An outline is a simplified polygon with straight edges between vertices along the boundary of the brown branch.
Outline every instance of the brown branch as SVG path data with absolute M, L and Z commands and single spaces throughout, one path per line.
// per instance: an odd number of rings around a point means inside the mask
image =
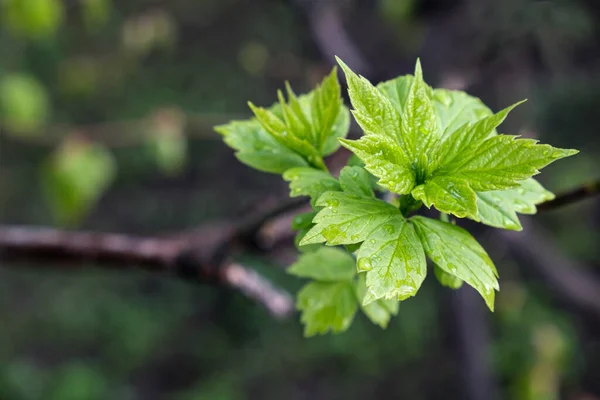
M 86 265 L 76 261 L 92 261 L 103 267 L 126 269 L 142 268 L 156 272 L 165 272 L 190 282 L 221 284 L 240 291 L 252 299 L 262 304 L 274 317 L 283 318 L 293 313 L 293 301 L 288 294 L 277 288 L 257 273 L 229 260 L 230 251 L 234 242 L 239 238 L 238 231 L 227 226 L 206 228 L 196 231 L 191 235 L 162 238 L 144 238 L 119 234 L 84 232 L 71 232 L 47 228 L 7 226 L 0 225 L 0 253 L 5 256 L 12 257 L 42 258 L 45 262 L 37 265 L 46 268 L 52 266 L 55 260 L 61 261 L 60 265 L 66 267 Z
M 552 200 L 538 205 L 538 211 L 550 211 L 591 198 L 600 194 L 600 179 L 598 180 L 589 182 L 573 189 L 560 193 Z

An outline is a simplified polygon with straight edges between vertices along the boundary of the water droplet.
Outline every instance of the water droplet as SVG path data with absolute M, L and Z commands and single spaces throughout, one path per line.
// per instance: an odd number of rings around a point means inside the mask
M 367 271 L 372 269 L 372 265 L 371 261 L 367 258 L 361 258 L 360 260 L 359 258 L 357 265 L 358 269 L 363 271 Z
M 369 242 L 372 244 L 375 244 L 377 242 L 373 239 L 372 238 Z
M 383 226 L 384 231 L 389 234 L 393 234 L 395 231 L 395 229 L 393 225 L 388 225 L 390 224 Z
M 350 239 L 353 241 L 357 240 L 359 237 L 359 235 L 357 234 L 353 235 L 352 234 Z
M 331 199 L 327 201 L 326 204 L 329 208 L 337 208 L 339 205 L 339 201 L 336 199 Z

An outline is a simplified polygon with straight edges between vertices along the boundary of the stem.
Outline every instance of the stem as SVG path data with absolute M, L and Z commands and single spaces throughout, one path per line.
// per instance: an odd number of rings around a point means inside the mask
M 448 223 L 450 222 L 449 217 L 449 215 L 445 213 L 440 212 L 440 217 L 439 217 L 441 221 Z
M 600 179 L 589 182 L 568 191 L 558 194 L 554 199 L 538 205 L 538 211 L 549 211 L 581 201 L 600 194 Z

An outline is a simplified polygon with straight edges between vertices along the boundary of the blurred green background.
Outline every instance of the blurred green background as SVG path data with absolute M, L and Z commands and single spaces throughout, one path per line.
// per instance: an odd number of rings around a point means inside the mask
M 298 94 L 308 90 L 330 70 L 335 53 L 375 82 L 411 72 L 416 57 L 421 57 L 428 83 L 467 90 L 497 110 L 524 98 L 530 99 L 503 126 L 503 131 L 533 136 L 554 145 L 581 149 L 579 156 L 548 168 L 539 179 L 552 191 L 561 191 L 600 177 L 600 3 L 596 0 L 332 0 L 0 0 L 0 222 L 5 223 L 57 226 L 148 235 L 172 232 L 219 220 L 237 220 L 267 198 L 286 197 L 287 187 L 279 178 L 254 171 L 240 164 L 212 130 L 214 125 L 249 116 L 246 101 L 267 105 L 276 100 L 276 91 L 288 79 Z M 216 287 L 187 285 L 173 279 L 142 273 L 107 272 L 93 267 L 83 272 L 33 270 L 24 262 L 0 261 L 0 324 L 0 400 L 52 399 L 346 399 L 373 398 L 433 399 L 468 398 L 471 382 L 465 380 L 465 362 L 460 333 L 456 295 L 429 279 L 417 297 L 401 304 L 399 315 L 384 332 L 360 316 L 348 333 L 305 340 L 297 317 L 279 322 L 242 296 Z M 490 363 L 497 398 L 532 400 L 600 400 L 600 315 L 579 308 L 529 272 L 529 265 L 511 258 L 500 243 L 486 242 L 502 276 L 496 313 L 483 315 L 490 337 L 479 355 Z M 600 279 L 600 206 L 590 200 L 534 218 L 549 233 L 559 250 Z M 278 261 L 246 254 L 242 260 L 294 293 L 302 283 L 285 275 Z

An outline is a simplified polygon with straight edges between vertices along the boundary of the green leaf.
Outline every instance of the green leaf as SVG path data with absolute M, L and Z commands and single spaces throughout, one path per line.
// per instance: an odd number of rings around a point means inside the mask
M 343 139 L 340 140 L 343 146 L 350 150 L 362 160 L 365 164 L 365 169 L 379 179 L 378 184 L 394 193 L 401 194 L 408 194 L 414 187 L 416 180 L 415 172 L 412 166 L 406 161 L 398 144 L 391 140 L 383 136 L 364 136 L 360 139 L 354 141 Z
M 434 263 L 434 272 L 437 279 L 440 284 L 446 287 L 453 289 L 458 289 L 463 286 L 463 281 L 455 276 L 445 271 Z
M 477 218 L 480 222 L 490 226 L 518 231 L 522 230 L 522 227 L 516 212 L 510 203 L 504 199 L 504 194 L 509 191 L 490 191 L 486 192 L 477 192 L 477 207 L 478 211 Z
M 304 286 L 298 294 L 297 303 L 297 308 L 302 312 L 301 321 L 305 325 L 304 334 L 307 338 L 319 334 L 325 334 L 329 331 L 336 333 L 343 332 L 349 328 L 354 318 L 358 305 L 354 291 L 353 282 L 342 282 L 331 283 L 321 282 L 312 282 Z
M 315 216 L 316 216 L 317 212 L 310 212 L 296 215 L 292 221 L 291 229 L 298 231 L 295 237 L 294 242 L 297 249 L 302 252 L 309 252 L 314 251 L 320 248 L 322 246 L 319 244 L 313 244 L 302 246 L 301 247 L 300 242 L 306 234 L 314 225 L 312 221 Z
M 518 213 L 527 214 L 535 214 L 537 211 L 536 205 L 543 203 L 543 202 L 552 200 L 556 197 L 553 193 L 545 189 L 537 180 L 531 178 L 521 182 L 519 187 L 512 190 L 508 190 L 504 197 L 512 198 L 512 203 Z
M 359 271 L 367 271 L 367 285 L 368 289 L 365 304 L 380 298 L 393 298 L 404 299 L 414 295 L 420 286 L 426 275 L 426 264 L 423 249 L 413 229 L 402 216 L 396 207 L 377 199 L 370 199 L 346 193 L 336 192 L 328 192 L 319 198 L 317 205 L 325 207 L 317 215 L 314 220 L 315 225 L 305 236 L 299 244 L 324 243 L 329 245 L 350 244 L 363 242 L 357 253 L 358 267 Z
M 314 226 L 312 223 L 310 226 L 303 228 L 299 229 L 294 239 L 294 245 L 299 251 L 304 253 L 308 252 L 312 252 L 322 247 L 322 244 L 315 244 L 301 245 L 300 243 L 304 237 L 310 230 Z
M 469 217 L 477 221 L 477 199 L 476 194 L 471 188 L 466 180 L 452 176 L 437 176 L 427 180 L 425 184 L 416 187 L 412 192 L 414 198 L 420 200 L 429 208 L 433 205 L 437 209 L 442 212 L 455 215 L 460 218 Z
M 518 188 L 499 191 L 478 192 L 477 197 L 478 219 L 483 223 L 495 227 L 519 231 L 523 229 L 518 218 L 517 213 L 530 214 L 535 214 L 537 210 L 536 205 L 554 198 L 553 194 L 545 189 L 535 179 L 531 178 L 521 182 Z
M 367 171 L 360 167 L 356 166 L 346 166 L 341 170 L 339 178 L 339 183 L 343 191 L 361 196 L 375 198 L 372 186 L 371 177 Z
M 223 135 L 226 144 L 236 150 L 236 156 L 241 162 L 251 167 L 261 171 L 282 174 L 287 170 L 296 167 L 307 167 L 308 163 L 303 157 L 283 145 L 266 132 L 256 120 L 252 119 L 243 121 L 233 121 L 228 124 L 215 127 L 215 131 Z
M 383 136 L 399 144 L 404 152 L 403 139 L 400 135 L 399 127 L 400 123 L 400 116 L 388 98 L 365 78 L 356 74 L 342 61 L 338 58 L 337 60 L 344 72 L 348 83 L 348 92 L 353 108 L 352 113 L 358 123 L 365 132 L 365 135 L 370 135 Z
M 109 186 L 115 175 L 116 166 L 113 157 L 104 147 L 78 139 L 68 139 L 43 167 L 42 174 L 42 188 L 56 220 L 59 224 L 71 226 L 78 224 L 93 207 L 101 196 Z
M 371 232 L 359 249 L 357 255 L 357 263 L 359 271 L 366 272 L 366 285 L 368 289 L 362 304 L 368 304 L 375 300 L 382 298 L 403 300 L 416 294 L 426 276 L 427 269 L 423 247 L 411 224 L 406 221 L 402 216 L 398 215 L 379 226 Z
M 358 299 L 361 309 L 366 316 L 374 323 L 385 329 L 390 321 L 391 317 L 397 315 L 399 308 L 399 303 L 397 299 L 384 300 L 386 299 L 374 301 L 366 305 L 362 304 L 367 292 L 366 279 L 366 274 L 360 273 L 355 284 L 356 295 Z
M 472 147 L 477 145 L 491 136 L 495 135 L 495 128 L 503 122 L 509 113 L 513 109 L 525 101 L 521 101 L 506 108 L 497 113 L 480 119 L 476 121 L 467 122 L 451 133 L 448 136 L 437 151 L 437 157 L 434 164 L 433 169 L 451 164 L 458 159 L 461 159 L 473 151 Z
M 438 119 L 438 127 L 441 138 L 455 131 L 466 123 L 472 124 L 481 119 L 492 115 L 492 112 L 480 99 L 461 91 L 442 89 L 433 90 L 434 105 Z
M 402 117 L 407 99 L 414 81 L 414 75 L 406 75 L 404 76 L 400 76 L 394 79 L 378 84 L 377 87 L 390 101 L 400 116 Z
M 264 129 L 280 143 L 284 146 L 303 156 L 308 163 L 312 166 L 319 169 L 326 169 L 320 153 L 311 143 L 309 138 L 303 137 L 303 133 L 301 134 L 295 131 L 282 120 L 271 110 L 256 106 L 249 101 L 249 106 L 254 113 L 256 118 Z
M 460 177 L 467 180 L 472 189 L 476 191 L 486 191 L 513 188 L 519 185 L 518 181 L 524 180 L 538 173 L 541 168 L 559 159 L 576 154 L 577 150 L 555 148 L 549 145 L 537 144 L 537 140 L 531 139 L 520 139 L 516 136 L 506 135 L 498 135 L 487 139 L 465 156 L 449 165 L 444 166 L 436 175 L 446 175 Z
M 414 78 L 403 108 L 403 114 L 401 124 L 401 132 L 410 157 L 417 169 L 417 175 L 421 171 L 425 171 L 430 163 L 429 159 L 434 156 L 429 152 L 438 142 L 440 138 L 438 130 L 437 119 L 433 102 L 431 89 L 424 83 L 420 61 L 417 59 Z
M 288 170 L 283 175 L 283 179 L 290 182 L 290 197 L 307 196 L 311 197 L 311 205 L 315 205 L 316 200 L 324 193 L 328 191 L 337 191 L 341 190 L 340 183 L 327 172 L 310 168 L 301 167 Z
M 308 213 L 303 213 L 296 216 L 294 218 L 291 225 L 291 229 L 294 230 L 299 230 L 305 228 L 311 227 L 313 225 L 312 221 L 316 215 L 318 213 L 316 212 L 306 212 Z
M 348 82 L 348 91 L 353 107 L 352 112 L 357 122 L 365 132 L 365 136 L 359 141 L 341 140 L 342 144 L 356 154 L 366 165 L 366 169 L 379 178 L 389 177 L 390 173 L 384 171 L 384 169 L 394 169 L 395 173 L 402 170 L 402 180 L 405 181 L 404 174 L 411 174 L 412 166 L 412 155 L 408 151 L 404 138 L 400 130 L 400 115 L 391 102 L 384 94 L 363 77 L 359 76 L 350 70 L 341 60 L 337 59 L 344 72 Z M 413 187 L 405 188 L 406 182 L 396 183 L 390 182 L 391 186 L 399 187 L 406 193 Z M 380 153 L 378 147 L 379 142 L 384 142 L 385 149 Z M 392 164 L 398 164 L 397 168 Z M 385 177 L 380 176 L 382 173 Z
M 474 288 L 481 294 L 489 308 L 493 311 L 495 291 L 499 289 L 497 272 L 493 263 L 483 248 L 467 231 L 455 225 L 421 216 L 416 216 L 411 219 L 427 255 L 437 266 L 447 273 L 461 279 Z
M 300 255 L 299 259 L 288 269 L 288 273 L 299 277 L 310 278 L 320 281 L 331 282 L 352 280 L 356 273 L 355 262 L 353 257 L 344 250 L 337 248 L 322 247 L 313 252 Z
M 331 72 L 313 92 L 311 106 L 312 119 L 315 131 L 315 143 L 318 149 L 322 151 L 325 142 L 329 136 L 331 136 L 332 129 L 335 124 L 339 114 L 343 107 L 343 101 L 341 95 L 341 89 L 337 77 L 337 68 L 333 68 Z
M 281 173 L 293 167 L 308 166 L 326 170 L 321 156 L 329 155 L 339 148 L 338 138 L 346 137 L 349 127 L 349 111 L 342 103 L 335 69 L 318 88 L 306 95 L 297 97 L 287 83 L 286 87 L 289 101 L 285 100 L 282 93 L 278 92 L 279 102 L 268 109 L 249 104 L 256 117 L 243 121 L 233 121 L 232 123 L 215 127 L 216 131 L 222 134 L 226 143 L 237 151 L 237 157 L 247 165 L 266 172 Z
M 392 218 L 401 217 L 399 210 L 390 204 L 377 199 L 370 199 L 342 192 L 326 192 L 317 200 L 316 205 L 324 208 L 318 212 L 313 221 L 315 225 L 307 234 L 300 243 L 302 245 L 326 242 L 330 245 L 352 244 L 362 242 L 375 230 Z

